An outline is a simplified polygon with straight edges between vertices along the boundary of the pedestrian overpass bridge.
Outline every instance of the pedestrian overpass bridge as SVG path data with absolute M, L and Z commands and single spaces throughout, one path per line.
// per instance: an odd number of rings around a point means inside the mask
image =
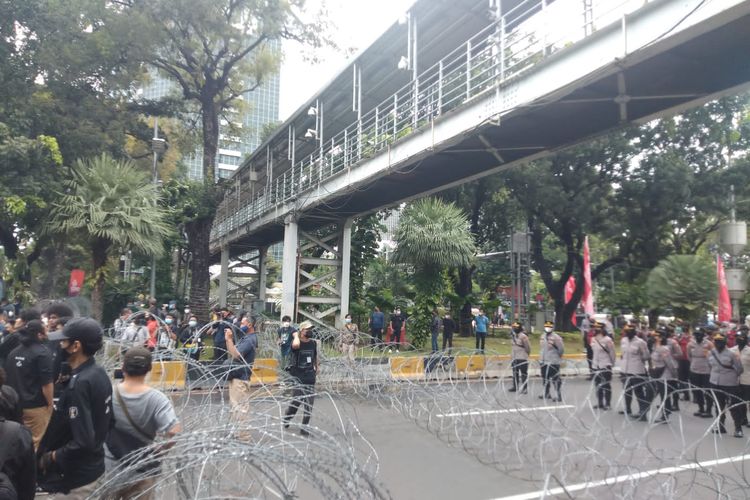
M 624 124 L 645 121 L 692 107 L 720 96 L 740 92 L 750 81 L 750 0 L 418 0 L 402 21 L 393 25 L 267 139 L 234 174 L 230 190 L 218 210 L 211 237 L 211 254 L 221 262 L 220 300 L 225 303 L 231 278 L 230 260 L 252 268 L 260 279 L 258 298 L 264 300 L 267 246 L 284 240 L 282 314 L 299 315 L 321 322 L 329 316 L 348 312 L 349 252 L 352 218 L 517 166 Z M 314 265 L 326 271 L 312 273 Z

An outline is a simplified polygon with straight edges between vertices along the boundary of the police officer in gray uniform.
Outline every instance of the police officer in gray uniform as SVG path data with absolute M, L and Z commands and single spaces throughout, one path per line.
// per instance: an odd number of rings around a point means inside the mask
M 597 322 L 594 325 L 595 334 L 591 341 L 592 355 L 592 369 L 594 372 L 594 382 L 596 389 L 598 404 L 593 408 L 604 410 L 610 410 L 612 389 L 611 388 L 612 372 L 616 357 L 614 341 L 606 334 L 604 324 Z
M 544 393 L 538 397 L 541 399 L 550 399 L 550 386 L 554 384 L 558 396 L 551 401 L 562 402 L 560 367 L 564 349 L 563 341 L 561 337 L 553 331 L 553 324 L 550 322 L 546 322 L 544 327 L 545 331 L 540 338 L 540 357 L 541 371 L 544 389 Z
M 713 345 L 706 337 L 706 333 L 704 329 L 699 327 L 695 329 L 693 336 L 687 347 L 687 353 L 690 364 L 689 382 L 695 388 L 693 392 L 693 399 L 698 406 L 698 411 L 694 413 L 694 416 L 708 418 L 712 418 L 712 411 L 713 399 L 707 390 L 709 386 L 710 366 L 708 362 L 708 353 L 713 349 Z
M 653 421 L 656 423 L 666 423 L 672 409 L 670 404 L 672 387 L 671 382 L 677 378 L 677 361 L 674 359 L 671 347 L 668 344 L 668 332 L 664 329 L 651 334 L 654 342 L 650 357 L 650 365 L 651 393 L 654 398 L 656 394 L 660 395 L 662 402 L 662 413 L 658 418 Z
M 647 414 L 651 397 L 646 372 L 646 363 L 650 356 L 647 344 L 644 340 L 636 336 L 636 330 L 631 324 L 624 329 L 625 335 L 621 342 L 621 369 L 624 379 L 624 393 L 625 407 L 619 413 L 643 420 L 647 420 Z M 631 411 L 632 396 L 635 395 L 638 401 L 639 413 L 635 416 Z
M 513 387 L 508 391 L 513 392 L 518 391 L 522 394 L 527 394 L 528 368 L 528 363 L 530 351 L 530 345 L 528 337 L 523 331 L 523 327 L 519 322 L 514 322 L 511 326 L 511 338 L 512 342 L 511 351 L 512 359 L 511 363 L 513 378 Z
M 712 429 L 714 433 L 726 434 L 725 421 L 726 416 L 725 411 L 728 405 L 735 425 L 734 437 L 743 438 L 742 426 L 743 420 L 740 409 L 741 401 L 738 397 L 739 377 L 743 372 L 743 367 L 739 355 L 726 348 L 726 338 L 722 333 L 718 333 L 713 337 L 715 349 L 711 350 L 708 359 L 710 367 L 710 382 L 713 395 L 718 403 L 719 419 L 719 427 Z

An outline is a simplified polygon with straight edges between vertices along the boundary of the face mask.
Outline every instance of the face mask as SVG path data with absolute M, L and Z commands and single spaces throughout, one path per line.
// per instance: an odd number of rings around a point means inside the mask
M 248 329 L 248 326 L 241 326 L 240 329 L 243 333 L 247 333 Z
M 47 325 L 48 327 L 48 323 L 49 321 L 47 317 L 42 317 L 42 322 L 46 328 Z
M 716 340 L 714 343 L 717 350 L 721 351 L 725 348 L 726 344 L 725 341 L 721 340 Z
M 549 327 L 544 328 L 544 330 L 546 333 L 552 333 L 553 329 Z M 520 330 L 517 330 L 517 332 L 520 332 Z
M 346 324 L 350 324 L 352 322 L 351 318 L 346 318 L 345 321 Z
M 194 327 L 197 326 L 197 321 L 193 320 L 190 320 L 192 321 L 188 321 L 190 322 L 188 323 L 190 327 Z
M 632 330 L 626 332 L 627 337 L 632 340 L 635 336 L 636 332 Z
M 395 313 L 397 315 L 401 314 L 401 311 L 400 310 L 396 310 Z
M 736 344 L 740 347 L 743 347 L 747 345 L 747 339 L 738 337 L 736 340 Z
M 167 318 L 165 321 L 165 322 L 167 325 L 171 325 L 173 322 L 174 321 L 170 318 Z
M 284 325 L 282 326 L 286 328 L 290 327 L 290 322 L 285 322 L 281 325 Z

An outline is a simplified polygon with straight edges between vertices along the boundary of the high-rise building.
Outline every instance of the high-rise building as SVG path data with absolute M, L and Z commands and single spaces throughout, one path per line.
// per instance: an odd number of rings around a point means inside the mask
M 241 164 L 244 156 L 252 152 L 261 144 L 263 131 L 268 124 L 277 123 L 279 118 L 280 75 L 276 73 L 268 76 L 260 87 L 242 96 L 244 103 L 240 110 L 232 116 L 234 131 L 230 131 L 229 123 L 223 118 L 220 123 L 220 132 L 216 174 L 217 178 L 229 178 Z M 148 85 L 144 86 L 142 94 L 145 99 L 157 100 L 169 94 L 179 92 L 176 86 L 170 79 L 154 74 Z M 189 179 L 198 180 L 203 179 L 202 156 L 202 149 L 198 148 L 193 152 L 186 155 L 182 160 L 187 169 L 186 174 Z M 270 49 L 280 51 L 280 43 L 272 40 Z

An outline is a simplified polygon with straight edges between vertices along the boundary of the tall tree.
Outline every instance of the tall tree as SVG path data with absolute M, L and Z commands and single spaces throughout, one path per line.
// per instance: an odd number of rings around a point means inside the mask
M 209 239 L 214 212 L 223 191 L 214 185 L 219 138 L 220 117 L 225 116 L 228 124 L 233 124 L 233 108 L 241 107 L 241 96 L 258 88 L 268 76 L 278 70 L 280 55 L 271 42 L 282 39 L 292 39 L 314 47 L 321 43 L 321 18 L 305 21 L 304 0 L 158 0 L 152 1 L 122 0 L 118 3 L 126 15 L 135 17 L 144 24 L 140 28 L 156 37 L 156 48 L 147 62 L 175 82 L 183 97 L 199 115 L 202 127 L 202 157 L 205 194 L 203 200 L 206 216 L 198 215 L 185 225 L 192 253 L 190 299 L 194 310 L 205 319 L 207 315 L 209 288 Z
M 171 233 L 166 221 L 166 211 L 158 204 L 159 196 L 157 188 L 151 181 L 150 176 L 136 169 L 130 161 L 117 161 L 105 153 L 98 157 L 88 161 L 78 160 L 71 171 L 71 178 L 63 184 L 67 191 L 59 193 L 59 200 L 53 204 L 46 230 L 52 234 L 73 235 L 87 242 L 91 254 L 93 269 L 92 309 L 94 317 L 101 320 L 103 308 L 103 295 L 107 274 L 107 261 L 111 250 L 118 248 L 145 254 L 157 254 L 163 250 L 163 240 Z

